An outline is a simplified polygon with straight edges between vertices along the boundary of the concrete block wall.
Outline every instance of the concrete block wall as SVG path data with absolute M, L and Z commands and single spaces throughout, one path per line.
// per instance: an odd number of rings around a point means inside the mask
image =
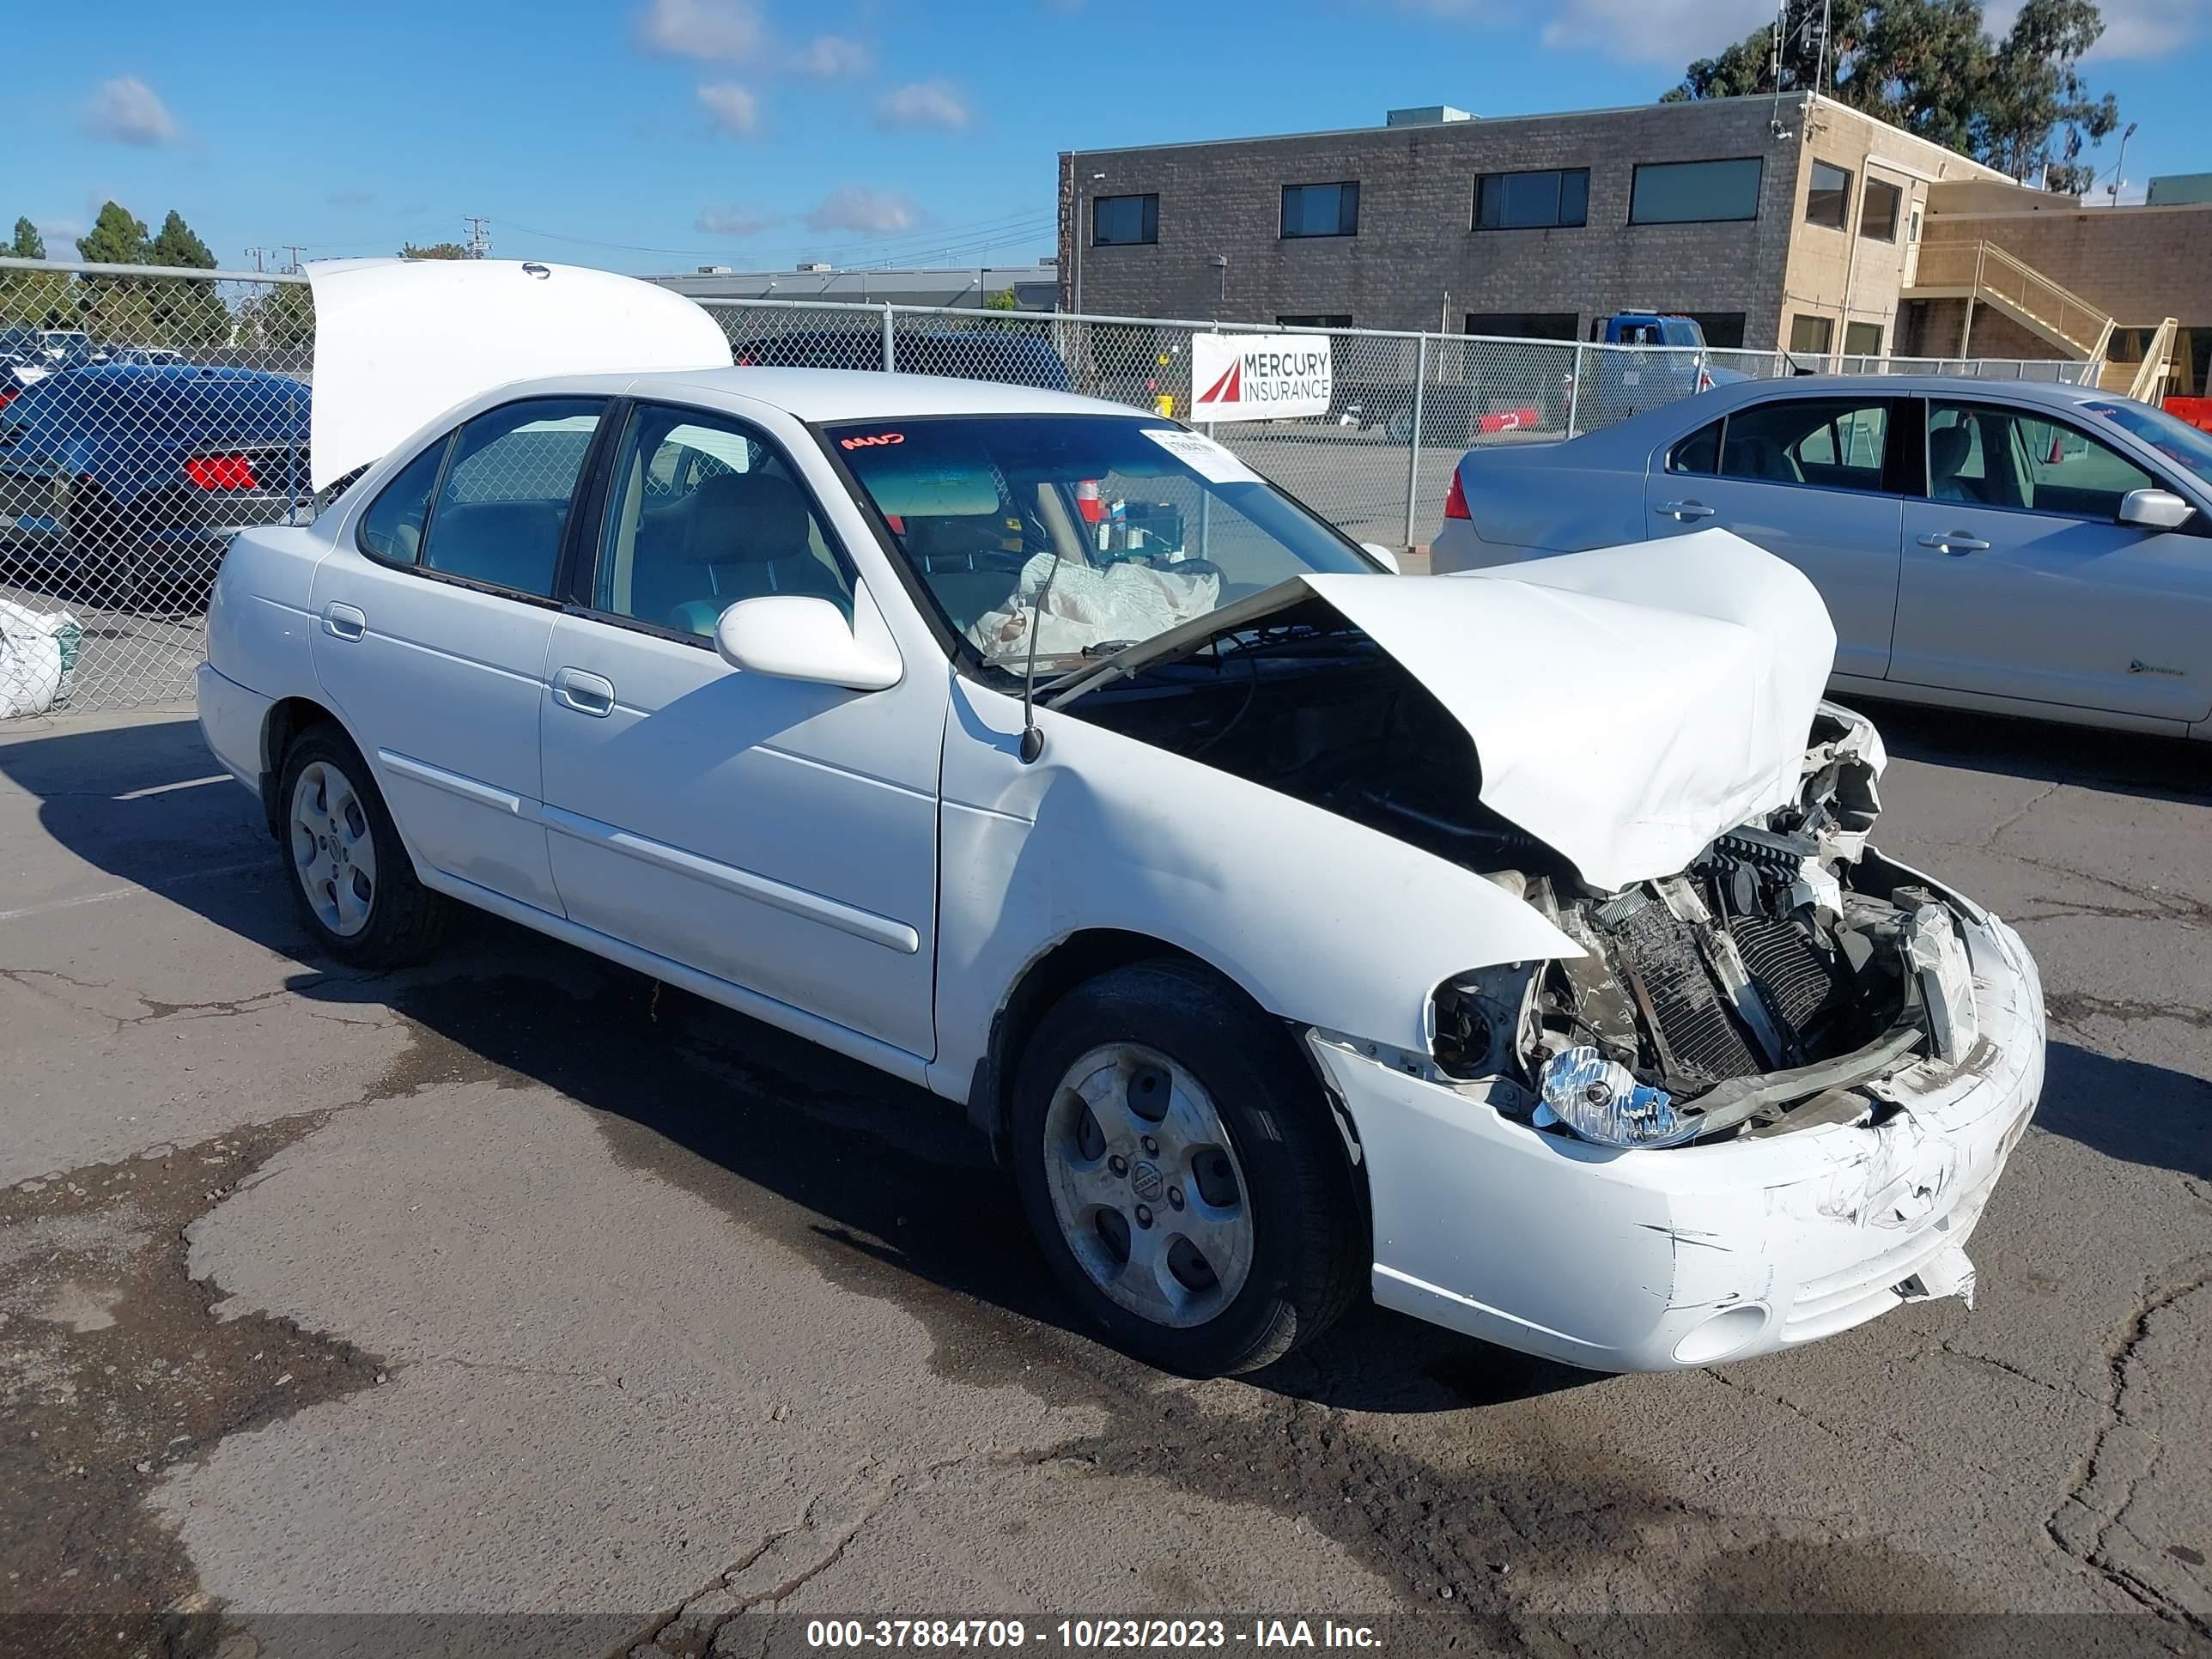
M 1594 317 L 1631 307 L 1745 314 L 1745 344 L 1764 349 L 1782 342 L 1790 313 L 1811 308 L 1835 318 L 1839 346 L 1848 287 L 1849 316 L 1893 327 L 1909 216 L 1928 179 L 1983 176 L 1978 164 L 1824 100 L 1799 96 L 1642 106 L 1613 110 L 1061 155 L 1060 262 L 1063 304 L 1094 313 L 1266 321 L 1285 314 L 1350 313 L 1356 327 L 1460 330 L 1471 313 L 1574 313 L 1582 337 Z M 1735 222 L 1633 226 L 1627 220 L 1637 164 L 1748 157 L 1764 161 L 1759 216 Z M 1482 173 L 1583 167 L 1590 171 L 1586 226 L 1577 228 L 1481 231 L 1472 228 L 1474 185 Z M 1855 216 L 1870 154 L 1905 167 L 1877 174 L 1909 188 L 1894 246 L 1802 223 L 1808 153 L 1851 170 Z M 1280 238 L 1282 186 L 1349 180 L 1361 185 L 1358 234 L 1351 238 Z M 1087 242 L 1090 202 L 1101 196 L 1158 195 L 1158 243 L 1139 246 L 1077 247 L 1079 203 Z
M 1062 296 L 1075 304 L 1075 201 L 1106 195 L 1158 194 L 1158 245 L 1081 249 L 1081 308 L 1091 313 L 1268 320 L 1283 314 L 1350 313 L 1357 327 L 1461 330 L 1469 313 L 1576 313 L 1582 335 L 1593 317 L 1633 307 L 1747 314 L 1747 345 L 1774 345 L 1798 181 L 1799 141 L 1771 135 L 1771 100 L 1737 100 L 1602 112 L 1062 155 Z M 1759 156 L 1765 162 L 1758 218 L 1718 224 L 1629 226 L 1627 220 L 1634 164 Z M 1590 169 L 1587 222 L 1583 228 L 1477 231 L 1472 228 L 1474 182 L 1483 173 L 1577 167 Z M 1280 238 L 1281 187 L 1350 179 L 1362 186 L 1357 237 Z
M 2172 207 L 2076 208 L 2065 198 L 2051 208 L 2032 211 L 1981 214 L 1936 211 L 1927 222 L 1926 238 L 1929 242 L 1985 240 L 2006 250 L 2047 277 L 2111 313 L 2124 326 L 2151 326 L 2170 315 L 2186 326 L 2212 326 L 2212 204 Z

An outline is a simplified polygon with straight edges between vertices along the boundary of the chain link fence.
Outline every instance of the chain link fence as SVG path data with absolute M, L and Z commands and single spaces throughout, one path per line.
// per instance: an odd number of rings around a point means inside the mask
M 314 319 L 309 286 L 300 276 L 0 260 L 0 719 L 57 708 L 109 708 L 185 701 L 204 645 L 206 596 L 228 537 L 241 526 L 313 521 L 307 453 Z M 2044 380 L 2075 378 L 2083 364 L 1850 358 L 1794 365 L 1784 353 L 1627 347 L 1454 335 L 1300 330 L 1330 334 L 1334 392 L 1330 410 L 1312 419 L 1220 425 L 1216 438 L 1355 538 L 1401 547 L 1420 543 L 1440 520 L 1452 471 L 1468 447 L 1558 440 L 1601 427 L 1735 375 L 1771 379 L 1808 368 Z M 1192 412 L 1191 338 L 1200 331 L 1274 332 L 1274 325 L 945 309 L 847 302 L 708 300 L 738 364 L 902 371 L 1068 390 L 1187 420 Z

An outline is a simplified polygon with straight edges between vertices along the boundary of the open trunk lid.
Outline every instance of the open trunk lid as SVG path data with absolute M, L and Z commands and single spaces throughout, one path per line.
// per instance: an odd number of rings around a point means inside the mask
M 514 381 L 556 375 L 726 368 L 732 362 L 728 340 L 708 311 L 684 295 L 635 278 L 568 265 L 493 260 L 406 260 L 393 258 L 325 262 L 308 266 L 316 321 L 312 425 L 312 483 L 317 490 L 384 454 L 438 414 L 494 387 Z

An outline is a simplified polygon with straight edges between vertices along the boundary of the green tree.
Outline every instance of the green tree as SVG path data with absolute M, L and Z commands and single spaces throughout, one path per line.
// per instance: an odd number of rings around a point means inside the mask
M 88 262 L 141 264 L 148 263 L 152 246 L 146 225 L 112 199 L 104 204 L 90 232 L 76 240 L 76 246 L 80 258 Z
M 304 282 L 267 284 L 240 303 L 235 344 L 241 351 L 251 352 L 255 367 L 307 368 L 313 341 L 313 314 L 310 289 Z
M 1011 287 L 989 294 L 983 301 L 983 308 L 994 311 L 1012 312 L 1017 309 L 1017 301 L 1014 290 Z
M 465 245 L 448 241 L 420 246 L 410 243 L 404 244 L 398 257 L 412 259 L 468 259 L 475 257 Z
M 2002 40 L 1990 38 L 1979 0 L 1790 0 L 1778 24 L 1783 32 L 1778 79 L 1774 25 L 1761 28 L 1716 56 L 1694 61 L 1662 101 L 1814 90 L 2026 180 L 2039 174 L 2052 190 L 2079 192 L 2094 179 L 2094 167 L 2077 160 L 2084 139 L 2092 147 L 2116 129 L 2120 117 L 2116 99 L 2092 94 L 2080 76 L 2079 62 L 2105 27 L 2094 0 L 2026 0 Z M 1823 15 L 1828 21 L 1825 52 L 1821 38 Z
M 45 245 L 38 229 L 27 217 L 19 217 L 15 222 L 12 241 L 9 249 L 9 257 L 42 260 L 46 258 Z
M 167 215 L 158 234 L 152 240 L 147 262 L 157 265 L 214 270 L 218 262 L 204 243 L 173 209 Z

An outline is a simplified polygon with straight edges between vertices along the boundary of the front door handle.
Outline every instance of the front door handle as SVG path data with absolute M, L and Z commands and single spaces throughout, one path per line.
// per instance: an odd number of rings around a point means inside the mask
M 1656 510 L 1662 514 L 1672 517 L 1680 522 L 1687 522 L 1708 519 L 1716 515 L 1717 509 L 1693 500 L 1686 500 L 1662 504 Z
M 1929 532 L 1917 537 L 1917 544 L 1923 547 L 1946 551 L 1954 556 L 1989 550 L 1991 545 L 1989 541 L 1975 538 L 1962 530 L 1948 532 Z
M 556 672 L 550 683 L 553 698 L 561 705 L 580 714 L 603 718 L 611 714 L 615 703 L 616 692 L 611 682 L 600 676 L 566 665 Z
M 366 614 L 355 606 L 339 602 L 326 604 L 321 614 L 324 630 L 332 637 L 349 642 L 361 641 L 365 635 Z

